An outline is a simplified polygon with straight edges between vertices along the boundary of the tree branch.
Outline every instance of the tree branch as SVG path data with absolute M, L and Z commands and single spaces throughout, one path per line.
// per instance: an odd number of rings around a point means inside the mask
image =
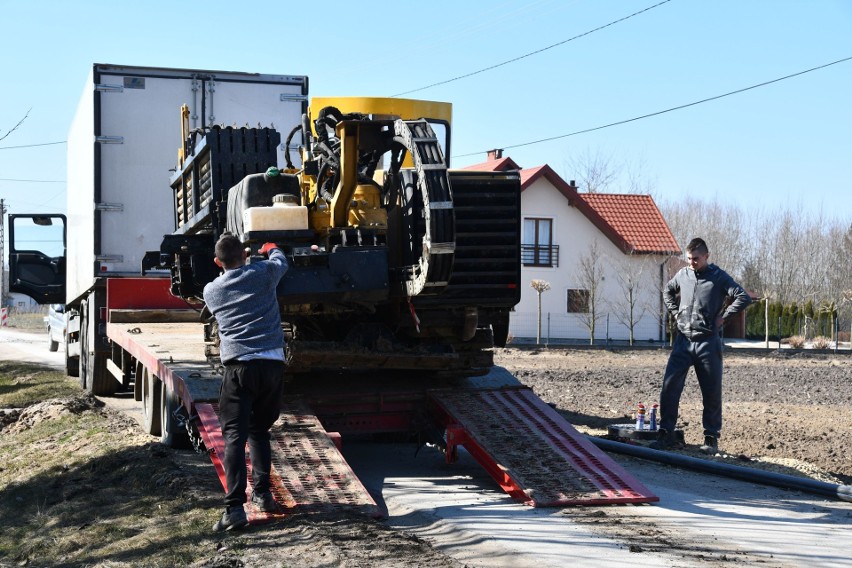
M 5 134 L 1 136 L 0 137 L 0 141 L 4 140 L 6 138 L 10 135 L 17 129 L 21 126 L 21 125 L 27 118 L 31 109 L 30 107 L 26 113 L 24 117 L 12 128 Z

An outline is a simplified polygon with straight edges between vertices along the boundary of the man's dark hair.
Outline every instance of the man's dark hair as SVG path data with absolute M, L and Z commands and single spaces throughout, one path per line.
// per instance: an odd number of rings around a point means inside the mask
M 235 236 L 229 233 L 225 233 L 220 237 L 215 246 L 215 255 L 223 265 L 227 268 L 233 267 L 241 262 L 244 248 L 243 243 Z
M 704 240 L 700 238 L 693 238 L 688 244 L 686 248 L 687 252 L 696 252 L 699 254 L 706 254 L 710 252 Z

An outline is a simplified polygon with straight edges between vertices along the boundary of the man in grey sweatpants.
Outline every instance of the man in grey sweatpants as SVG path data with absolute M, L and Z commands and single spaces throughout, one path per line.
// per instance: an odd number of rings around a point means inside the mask
M 716 266 L 708 263 L 709 250 L 703 239 L 695 238 L 686 246 L 688 266 L 680 270 L 668 283 L 664 291 L 665 305 L 677 322 L 678 332 L 666 368 L 660 396 L 660 427 L 658 439 L 649 446 L 655 449 L 668 449 L 679 443 L 675 434 L 680 399 L 688 371 L 691 367 L 695 369 L 703 400 L 704 445 L 700 447 L 704 453 L 713 454 L 717 453 L 722 424 L 722 378 L 723 370 L 721 329 L 727 319 L 746 308 L 751 302 L 749 295 L 727 273 Z
M 207 307 L 216 318 L 219 329 L 221 359 L 225 369 L 219 400 L 220 419 L 225 446 L 223 461 L 227 484 L 224 515 L 214 526 L 215 531 L 239 529 L 248 524 L 243 505 L 246 501 L 247 477 L 245 446 L 248 440 L 251 453 L 253 484 L 251 502 L 264 511 L 271 512 L 278 508 L 270 490 L 271 452 L 269 430 L 279 416 L 284 380 L 284 338 L 276 292 L 279 282 L 289 268 L 286 256 L 272 243 L 263 244 L 259 252 L 268 256 L 268 260 L 246 264 L 247 253 L 242 242 L 233 235 L 225 234 L 215 244 L 215 261 L 225 272 L 204 287 L 203 294 Z

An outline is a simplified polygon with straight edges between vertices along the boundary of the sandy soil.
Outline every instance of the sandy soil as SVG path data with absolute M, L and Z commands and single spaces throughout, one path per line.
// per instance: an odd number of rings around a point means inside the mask
M 724 385 L 724 425 L 720 454 L 710 459 L 807 476 L 835 483 L 852 484 L 852 455 L 845 446 L 852 437 L 852 367 L 849 356 L 761 354 L 727 352 Z M 296 515 L 270 525 L 254 527 L 240 533 L 223 535 L 205 534 L 196 544 L 196 567 L 283 566 L 377 566 L 414 568 L 463 566 L 414 534 L 389 528 L 387 524 L 357 516 Z M 497 350 L 496 363 L 507 368 L 582 431 L 604 435 L 609 424 L 631 422 L 637 402 L 656 403 L 668 352 L 660 350 L 613 351 L 574 349 L 510 349 Z M 140 433 L 127 437 L 127 460 L 149 462 L 153 454 L 166 481 L 159 490 L 185 495 L 187 488 L 194 488 L 196 504 L 212 525 L 222 496 L 205 456 L 172 450 L 151 442 L 143 443 Z M 680 424 L 690 445 L 679 451 L 695 455 L 702 438 L 700 397 L 695 376 L 690 376 L 682 399 Z M 27 429 L 32 421 L 49 419 L 54 408 L 49 405 L 5 416 L 0 427 L 7 434 Z M 118 433 L 135 427 L 126 416 L 94 405 L 90 408 L 121 424 Z M 631 552 L 648 546 L 634 535 L 635 543 L 629 539 Z M 611 511 L 590 510 L 596 524 Z M 75 483 L 89 475 L 82 469 Z
M 720 454 L 710 459 L 811 477 L 835 483 L 852 483 L 852 454 L 845 450 L 843 441 L 852 437 L 852 374 L 848 357 L 815 356 L 749 355 L 730 353 L 726 356 L 725 391 L 725 423 Z M 609 424 L 631 422 L 637 402 L 656 402 L 668 353 L 664 351 L 614 351 L 571 349 L 501 349 L 496 354 L 497 364 L 508 368 L 583 431 L 605 435 Z M 263 565 L 269 561 L 258 541 L 277 548 L 283 565 L 342 566 L 400 566 L 416 568 L 462 566 L 412 535 L 391 531 L 381 524 L 356 518 L 310 519 L 297 516 L 282 524 L 252 530 L 252 555 L 240 557 L 228 549 L 199 563 L 197 567 Z M 700 396 L 695 378 L 691 373 L 682 400 L 682 425 L 688 445 L 679 452 L 698 455 L 697 446 L 702 440 Z M 631 551 L 652 548 L 660 536 L 648 531 L 645 536 L 622 537 L 631 543 Z M 589 514 L 607 515 L 613 511 L 597 509 Z M 603 532 L 618 539 L 615 529 Z
M 749 355 L 730 349 L 726 352 L 723 382 L 723 428 L 718 459 L 734 459 L 737 464 L 764 467 L 763 463 L 775 463 L 827 481 L 849 484 L 852 480 L 852 456 L 847 446 L 852 436 L 852 363 L 848 355 L 809 355 L 801 353 L 788 355 L 778 351 Z M 649 405 L 658 401 L 668 350 L 611 351 L 572 349 L 504 349 L 497 352 L 496 361 L 511 371 L 546 401 L 556 406 L 573 425 L 588 432 L 605 435 L 609 424 L 632 423 L 638 402 Z M 681 451 L 697 455 L 697 446 L 703 442 L 700 393 L 695 375 L 691 370 L 682 398 L 679 426 L 683 428 L 686 442 L 692 445 Z

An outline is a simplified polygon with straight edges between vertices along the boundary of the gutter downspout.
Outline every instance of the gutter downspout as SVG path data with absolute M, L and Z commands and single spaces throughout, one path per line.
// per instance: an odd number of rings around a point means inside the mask
M 665 273 L 665 268 L 668 261 L 664 261 L 660 266 L 660 292 L 659 299 L 660 305 L 659 340 L 661 343 L 665 341 L 666 334 L 667 312 L 663 297 L 666 284 Z
M 586 436 L 592 443 L 603 450 L 628 455 L 679 467 L 756 483 L 807 492 L 852 503 L 852 486 L 835 484 L 728 464 L 720 463 L 669 452 L 656 450 L 642 446 L 638 446 L 591 436 Z

